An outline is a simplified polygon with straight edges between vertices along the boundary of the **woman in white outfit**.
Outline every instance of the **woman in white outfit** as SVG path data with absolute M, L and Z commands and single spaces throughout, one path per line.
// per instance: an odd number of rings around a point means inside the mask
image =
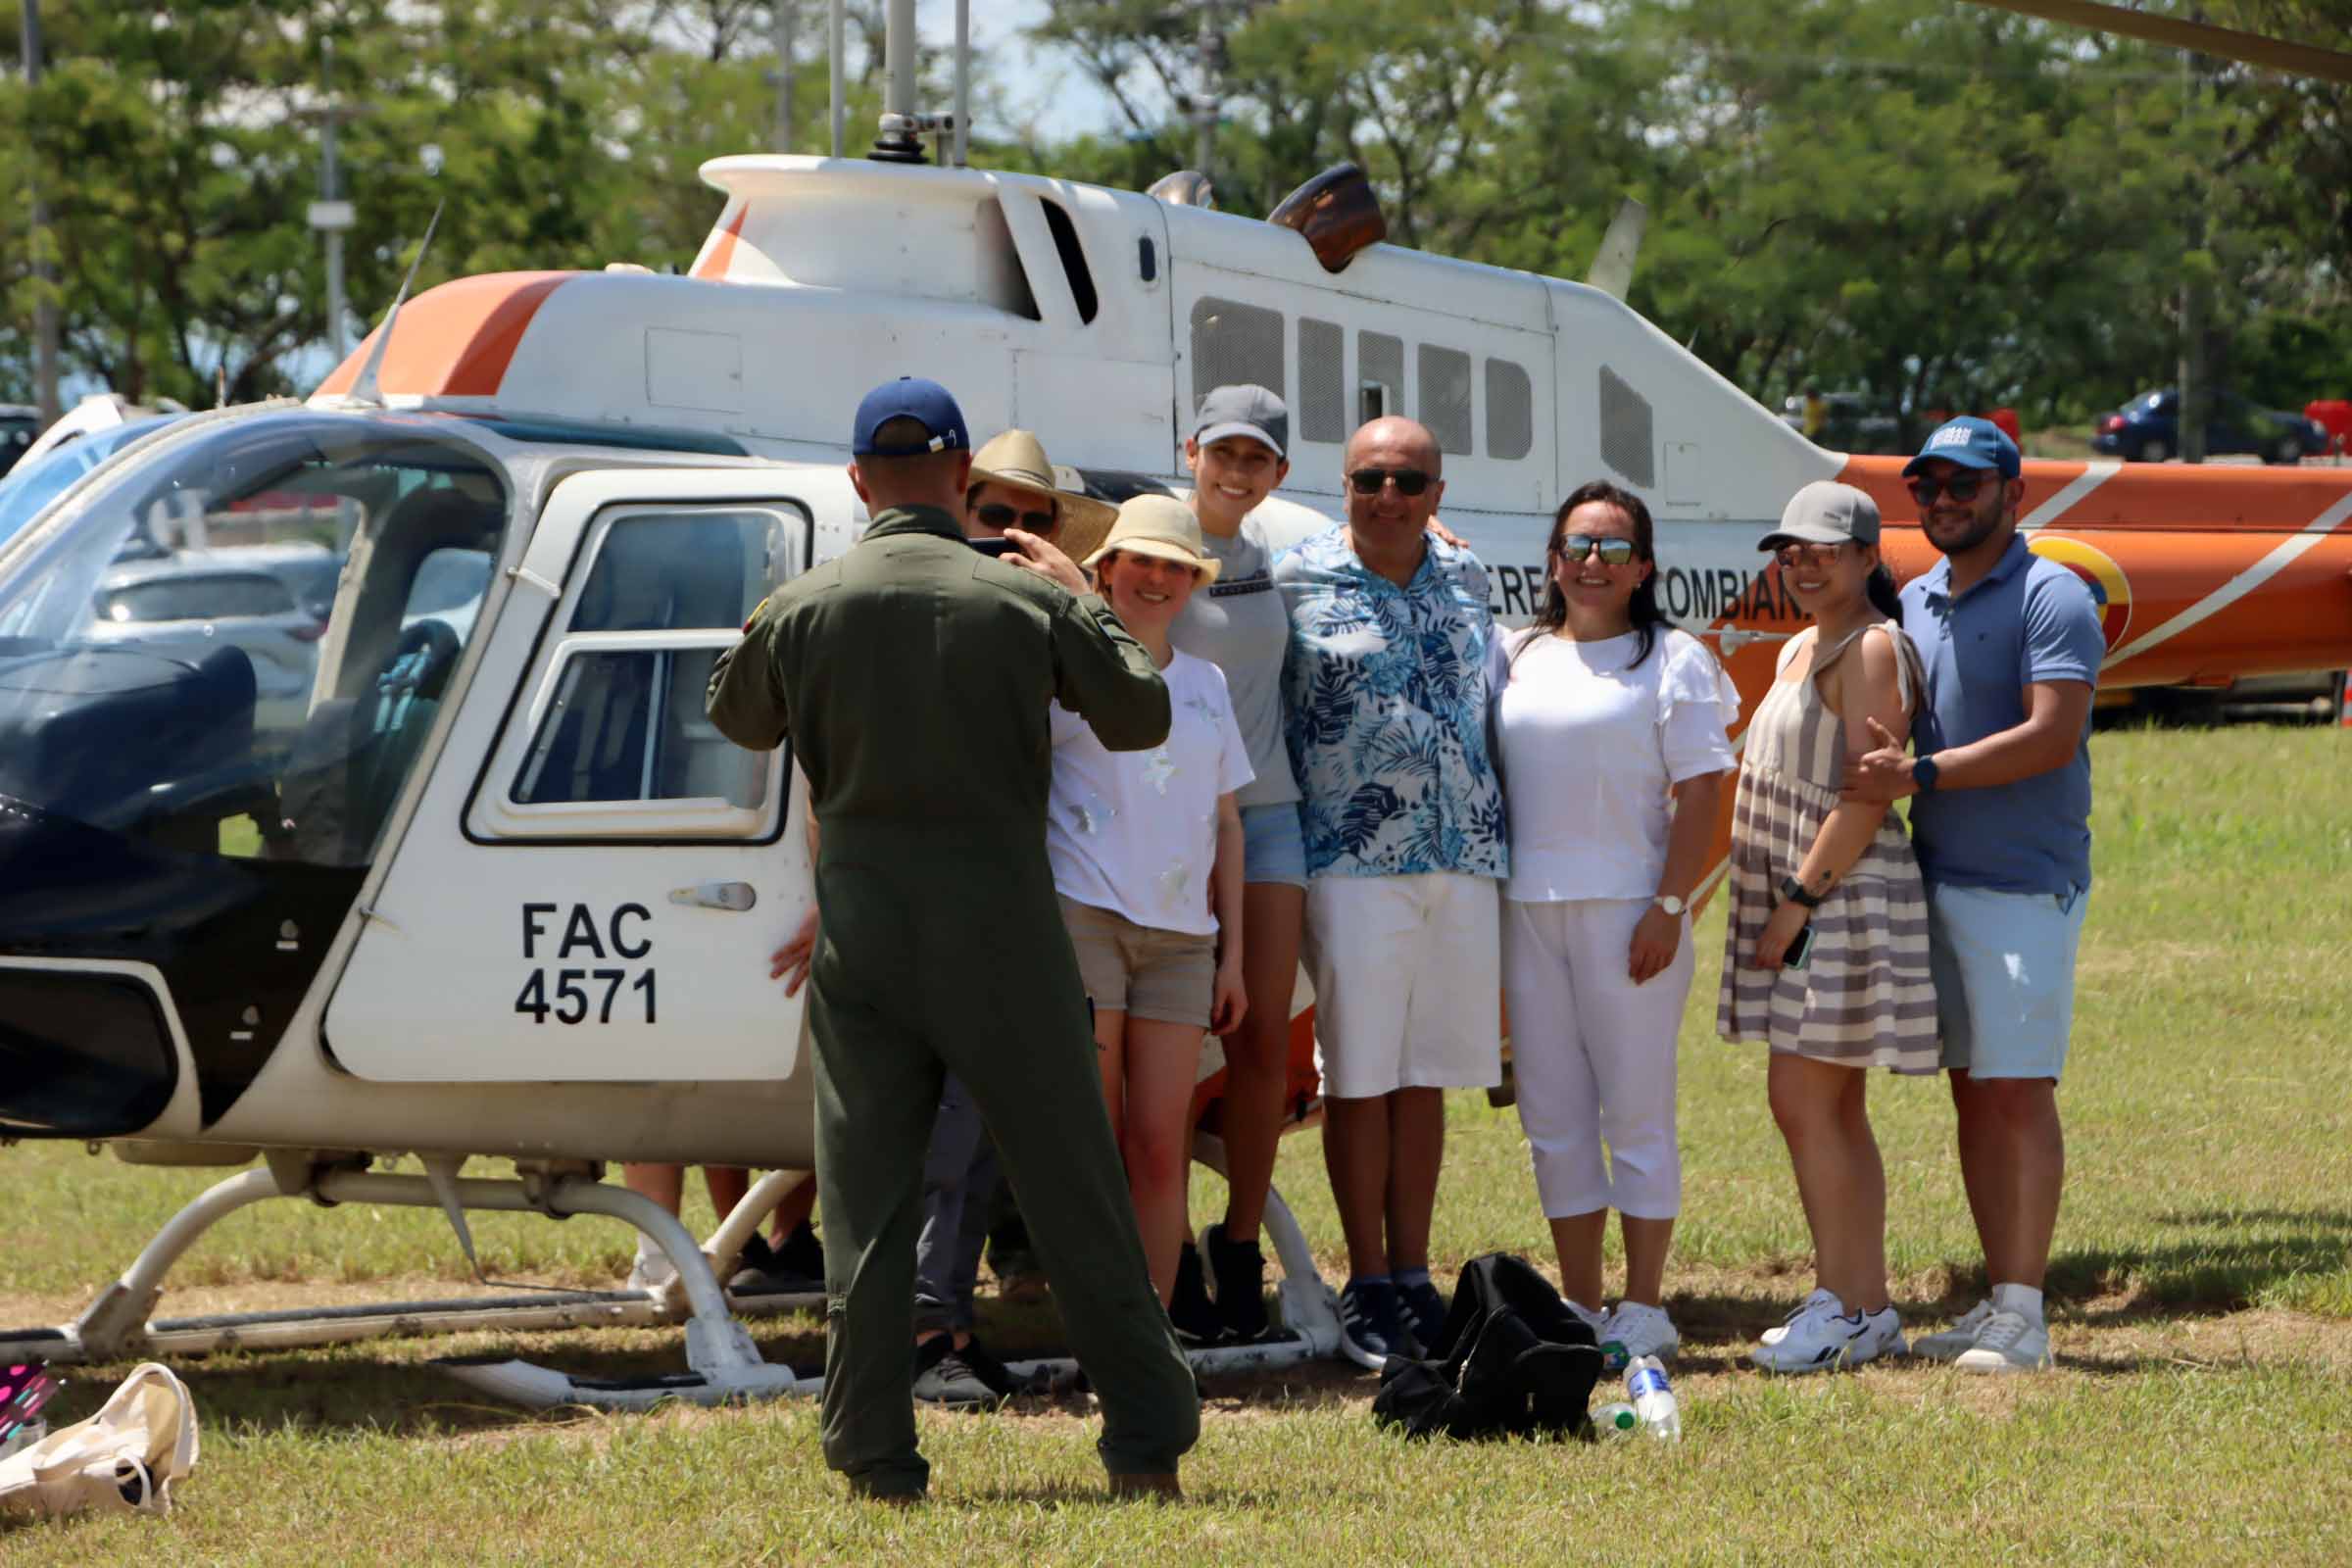
M 1726 731 L 1740 710 L 1736 687 L 1699 640 L 1666 626 L 1655 601 L 1652 520 L 1640 498 L 1598 480 L 1580 487 L 1558 509 L 1547 546 L 1548 583 L 1534 625 L 1513 637 L 1495 714 L 1510 815 L 1510 876 L 1504 888 L 1503 967 L 1519 1109 L 1559 1260 L 1564 1296 L 1603 1341 L 1617 1340 L 1631 1355 L 1671 1353 L 1680 1339 L 1661 1302 L 1664 1267 L 1682 1191 L 1675 1109 L 1677 1035 L 1693 969 L 1686 904 L 1701 879 L 1727 773 L 1735 766 Z M 1608 1209 L 1618 1210 L 1627 1264 L 1623 1299 L 1602 1317 L 1602 1248 Z

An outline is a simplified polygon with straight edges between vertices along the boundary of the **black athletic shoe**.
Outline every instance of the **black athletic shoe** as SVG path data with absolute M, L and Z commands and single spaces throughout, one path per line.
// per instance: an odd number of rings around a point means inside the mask
M 1252 1343 L 1265 1337 L 1270 1329 L 1264 1301 L 1264 1262 L 1258 1241 L 1235 1242 L 1227 1240 L 1221 1221 L 1203 1228 L 1199 1249 L 1206 1261 L 1208 1276 L 1213 1285 L 1210 1295 L 1219 1320 L 1227 1336 L 1242 1343 Z
M 1224 1324 L 1206 1294 L 1200 1254 L 1190 1240 L 1183 1244 L 1168 1314 L 1181 1344 L 1189 1348 L 1214 1345 L 1224 1337 Z
M 954 1348 L 952 1335 L 942 1334 L 915 1347 L 912 1396 L 916 1400 L 958 1409 L 988 1409 L 1000 1404 L 1004 1396 L 985 1382 L 959 1351 Z
M 1003 1397 L 1045 1393 L 1050 1389 L 1050 1378 L 1041 1372 L 1026 1380 L 1018 1377 L 992 1351 L 987 1348 L 975 1336 L 961 1348 L 953 1352 L 989 1388 Z
M 1413 1336 L 1425 1349 L 1431 1351 L 1441 1343 L 1449 1305 L 1432 1282 L 1424 1280 L 1415 1284 L 1396 1287 L 1405 1322 Z
M 781 1247 L 773 1250 L 776 1270 L 785 1275 L 812 1281 L 821 1290 L 825 1276 L 825 1259 L 823 1248 L 811 1222 L 805 1220 L 789 1234 Z
M 1343 1330 L 1347 1338 L 1359 1349 L 1371 1355 L 1418 1357 L 1422 1350 L 1405 1322 L 1397 1290 L 1390 1281 L 1366 1282 L 1351 1280 L 1341 1293 L 1340 1306 Z
M 815 1252 L 814 1274 L 805 1272 L 803 1251 L 795 1246 L 803 1232 L 796 1232 L 783 1250 L 774 1250 L 764 1237 L 756 1234 L 745 1243 L 737 1271 L 727 1281 L 727 1290 L 739 1296 L 805 1295 L 823 1292 L 824 1287 L 821 1250 L 816 1248 L 811 1237 L 808 1250 Z

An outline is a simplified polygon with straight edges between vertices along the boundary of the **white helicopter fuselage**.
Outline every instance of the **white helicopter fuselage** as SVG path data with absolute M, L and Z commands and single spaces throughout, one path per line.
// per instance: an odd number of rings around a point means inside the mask
M 124 530 L 235 531 L 274 508 L 335 531 L 347 558 L 303 731 L 248 747 L 233 788 L 130 760 L 102 790 L 69 765 L 0 764 L 0 806 L 22 801 L 25 851 L 50 867 L 89 822 L 138 843 L 142 876 L 194 878 L 214 857 L 242 889 L 236 949 L 213 913 L 174 928 L 113 914 L 48 925 L 42 909 L 109 897 L 61 874 L 40 907 L 0 911 L 0 996 L 64 998 L 41 1030 L 61 1079 L 139 1054 L 74 1047 L 133 993 L 162 1020 L 143 1096 L 0 1104 L 0 1129 L 241 1153 L 252 1147 L 801 1166 L 812 1155 L 802 1005 L 768 976 L 768 958 L 814 898 L 789 757 L 737 753 L 702 719 L 699 675 L 766 590 L 855 543 L 867 519 L 844 473 L 851 412 L 866 388 L 898 373 L 937 378 L 956 394 L 976 437 L 1019 425 L 1108 491 L 1182 484 L 1187 415 L 1212 385 L 1251 380 L 1281 391 L 1293 411 L 1289 483 L 1261 514 L 1279 535 L 1300 539 L 1338 517 L 1344 441 L 1365 416 L 1404 412 L 1432 426 L 1445 450 L 1445 518 L 1489 564 L 1496 614 L 1523 620 L 1541 596 L 1543 545 L 1558 497 L 1592 477 L 1642 494 L 1657 519 L 1664 609 L 1722 649 L 1752 699 L 1796 615 L 1758 573 L 1757 536 L 1800 484 L 1859 469 L 1809 443 L 1613 297 L 1592 287 L 1373 245 L 1331 274 L 1288 228 L 1037 176 L 761 155 L 707 166 L 728 201 L 689 278 L 623 270 L 464 278 L 410 301 L 301 407 L 197 416 L 126 449 L 0 551 L 0 688 L 23 734 L 126 735 L 140 693 L 236 706 L 234 668 L 161 662 L 133 682 L 76 648 L 74 607 L 39 587 L 103 563 Z M 485 590 L 432 634 L 414 592 L 427 558 L 444 549 L 479 556 Z M 2062 486 L 2073 507 L 2107 477 L 2077 464 Z M 40 695 L 72 686 L 88 723 Z

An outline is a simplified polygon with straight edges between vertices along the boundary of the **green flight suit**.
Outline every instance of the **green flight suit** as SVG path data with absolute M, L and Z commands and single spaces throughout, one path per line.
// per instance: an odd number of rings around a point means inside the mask
M 969 1085 L 997 1141 L 1071 1340 L 1102 1402 L 1102 1457 L 1112 1474 L 1170 1472 L 1199 1435 L 1197 1389 L 1151 1281 L 1104 1106 L 1085 998 L 1045 855 L 1052 701 L 1083 716 L 1108 749 L 1143 750 L 1166 738 L 1171 702 L 1150 657 L 1102 603 L 972 551 L 946 511 L 907 507 L 882 512 L 858 545 L 773 594 L 712 674 L 707 710 L 722 733 L 755 750 L 792 739 L 821 830 L 816 881 L 823 920 L 811 977 L 818 1191 L 825 1222 L 828 1338 L 822 1431 L 826 1461 L 868 1494 L 919 1494 L 928 1482 L 911 1413 L 913 1259 L 925 1153 L 946 1071 Z

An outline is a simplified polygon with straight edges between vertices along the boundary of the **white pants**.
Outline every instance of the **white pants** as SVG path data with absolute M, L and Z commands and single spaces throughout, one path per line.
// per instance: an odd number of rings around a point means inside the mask
M 1302 954 L 1315 993 L 1318 1062 L 1327 1098 L 1371 1099 L 1408 1088 L 1478 1088 L 1499 1083 L 1498 888 L 1493 877 L 1434 872 L 1384 876 L 1318 876 L 1308 883 Z
M 1643 899 L 1530 903 L 1506 901 L 1502 924 L 1503 973 L 1519 1108 L 1545 1215 L 1555 1219 L 1613 1207 L 1636 1218 L 1666 1219 L 1680 1213 L 1681 1178 L 1675 1103 L 1677 1038 L 1694 965 L 1689 916 L 1675 956 L 1668 968 L 1637 986 L 1628 975 L 1631 934 L 1651 904 Z

